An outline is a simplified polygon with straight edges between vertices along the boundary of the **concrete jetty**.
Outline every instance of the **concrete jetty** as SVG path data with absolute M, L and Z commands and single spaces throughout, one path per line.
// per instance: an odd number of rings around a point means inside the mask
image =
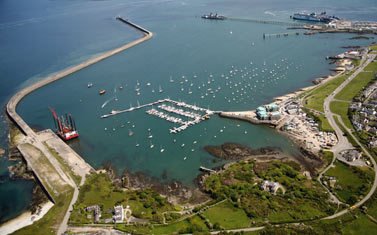
M 288 22 L 279 21 L 269 20 L 253 19 L 243 18 L 231 17 L 227 17 L 228 20 L 230 20 L 244 22 L 257 23 L 262 24 L 266 24 L 281 25 L 286 26 L 299 27 L 303 27 L 304 25 L 304 24 Z
M 255 110 L 250 110 L 252 111 L 231 112 L 220 112 L 218 116 L 223 117 L 235 119 L 247 121 L 254 124 L 265 124 L 273 126 L 277 126 L 278 125 L 278 121 L 268 120 L 258 120 L 255 114 Z

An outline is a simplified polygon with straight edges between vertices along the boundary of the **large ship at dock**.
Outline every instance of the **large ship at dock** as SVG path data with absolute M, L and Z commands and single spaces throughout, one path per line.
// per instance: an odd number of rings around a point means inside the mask
M 290 17 L 296 20 L 310 21 L 317 22 L 328 23 L 334 20 L 338 20 L 339 18 L 334 16 L 330 16 L 325 13 L 327 12 L 323 12 L 319 14 L 317 14 L 313 12 L 314 13 L 307 14 L 309 13 L 296 13 L 292 16 Z
M 201 18 L 205 19 L 216 20 L 225 20 L 226 18 L 225 16 L 219 15 L 216 13 L 217 14 L 209 13 L 211 14 L 206 14 L 201 17 Z

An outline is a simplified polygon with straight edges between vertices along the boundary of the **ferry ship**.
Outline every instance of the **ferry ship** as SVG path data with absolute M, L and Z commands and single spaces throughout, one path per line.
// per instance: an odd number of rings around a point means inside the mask
M 319 14 L 317 14 L 313 12 L 314 13 L 307 14 L 309 13 L 296 13 L 290 18 L 294 18 L 292 19 L 297 20 L 310 21 L 317 22 L 328 23 L 334 20 L 338 20 L 339 18 L 334 16 L 330 16 L 326 15 L 326 12 L 323 12 Z
M 205 19 L 218 20 L 224 20 L 227 18 L 224 16 L 216 14 L 218 13 L 214 14 L 210 13 L 211 14 L 206 14 L 201 17 L 201 18 Z

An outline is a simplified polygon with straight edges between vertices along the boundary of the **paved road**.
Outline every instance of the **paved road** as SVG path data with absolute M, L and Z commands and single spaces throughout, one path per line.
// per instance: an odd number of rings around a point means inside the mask
M 325 99 L 324 105 L 325 115 L 330 124 L 335 131 L 339 141 L 332 149 L 334 156 L 331 164 L 322 172 L 318 178 L 320 179 L 325 172 L 332 166 L 335 160 L 339 154 L 342 150 L 354 148 L 352 145 L 344 135 L 342 130 L 335 121 L 334 116 L 337 116 L 340 123 L 346 129 L 348 133 L 356 142 L 361 148 L 365 154 L 369 157 L 371 162 L 372 162 L 375 174 L 374 181 L 370 191 L 364 198 L 352 206 L 337 213 L 333 215 L 323 218 L 324 219 L 333 219 L 343 215 L 349 211 L 358 207 L 362 205 L 372 196 L 375 191 L 377 187 L 377 166 L 375 160 L 357 139 L 352 133 L 344 124 L 341 118 L 337 115 L 331 112 L 330 108 L 330 104 L 334 99 L 334 97 L 356 77 L 359 73 L 363 71 L 368 64 L 373 61 L 376 56 L 371 54 L 366 56 L 368 58 L 363 58 L 362 63 L 363 65 L 361 66 L 338 87 L 336 88 L 334 92 Z

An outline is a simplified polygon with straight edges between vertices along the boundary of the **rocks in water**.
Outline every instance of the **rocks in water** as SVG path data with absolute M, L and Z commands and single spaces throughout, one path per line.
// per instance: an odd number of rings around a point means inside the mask
M 20 152 L 17 148 L 13 147 L 14 148 L 10 148 L 9 151 L 8 157 L 10 161 L 18 161 L 22 160 L 22 154 Z
M 274 147 L 264 147 L 257 149 L 253 149 L 243 145 L 235 143 L 225 143 L 219 146 L 205 146 L 204 149 L 213 156 L 227 160 L 239 160 L 248 157 L 259 155 L 273 155 L 280 154 L 281 152 L 280 148 Z
M 8 167 L 9 172 L 10 176 L 8 176 L 12 179 L 18 179 L 33 180 L 34 178 L 32 171 L 29 170 L 24 162 L 21 161 L 16 164 Z

